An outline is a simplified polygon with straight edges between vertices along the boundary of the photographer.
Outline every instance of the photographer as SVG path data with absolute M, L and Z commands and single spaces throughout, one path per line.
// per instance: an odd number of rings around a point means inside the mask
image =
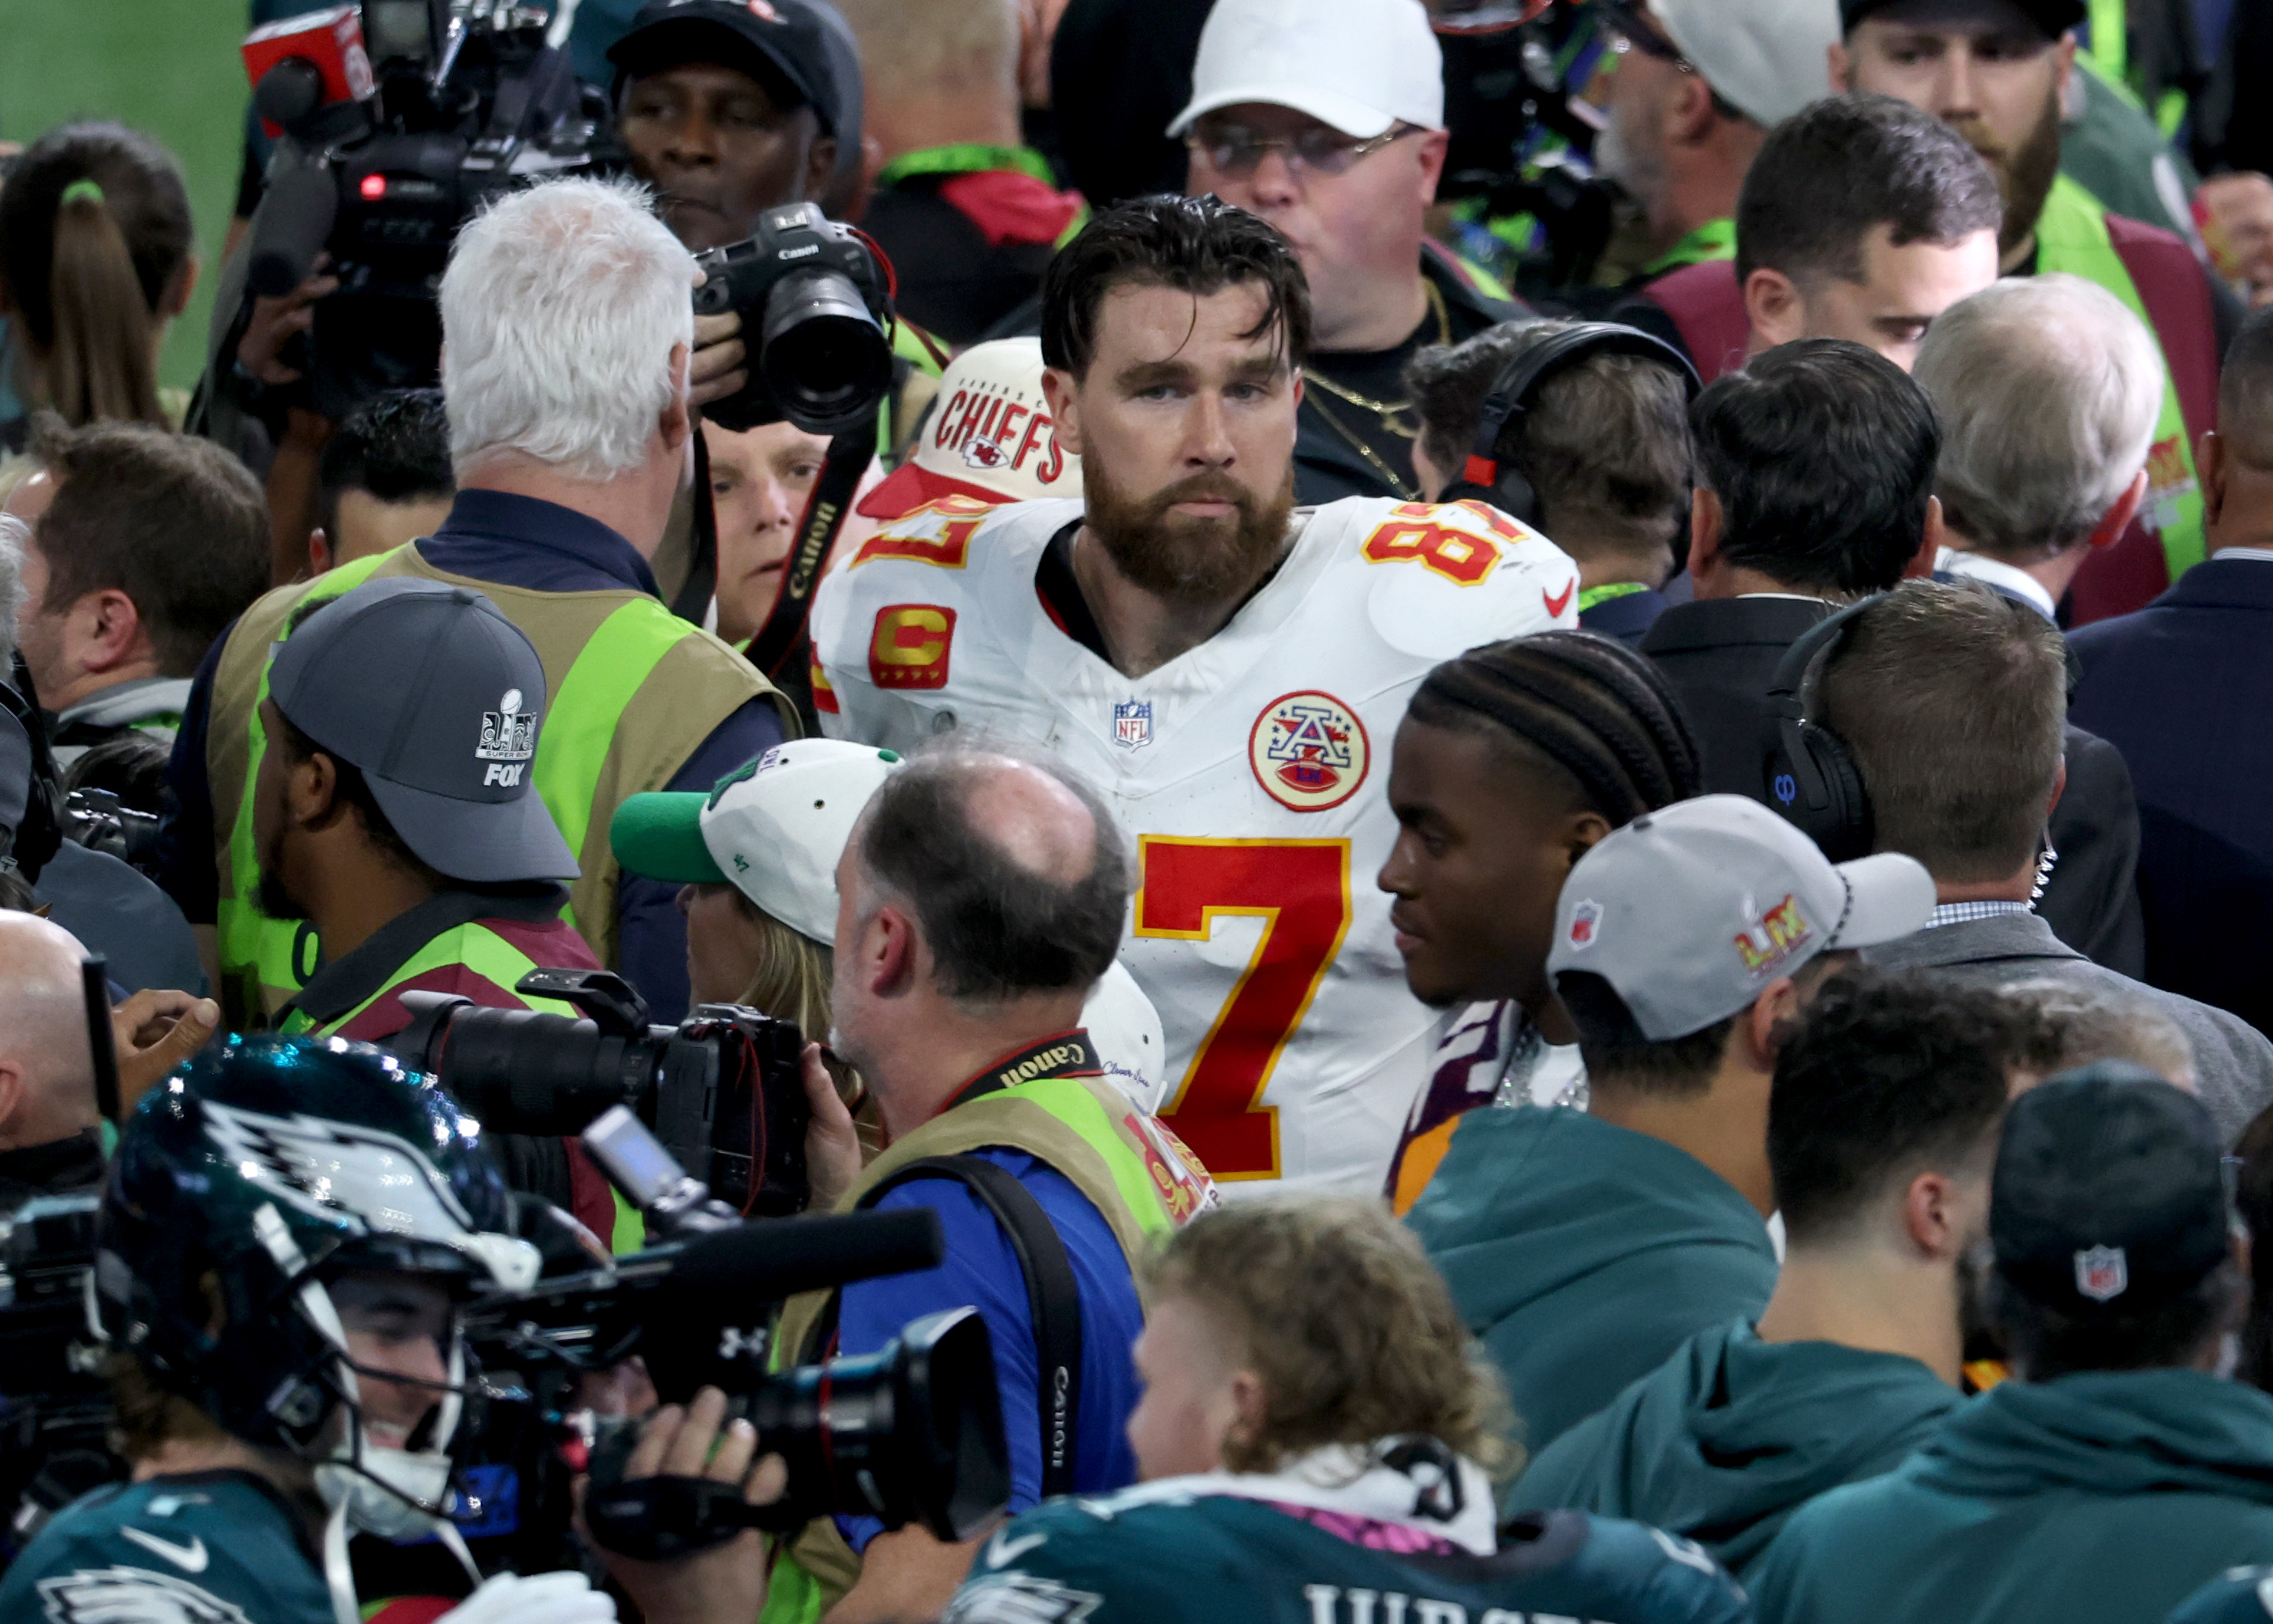
M 407 1537 L 447 1526 L 433 1504 L 446 1485 L 462 1381 L 455 1302 L 479 1284 L 526 1286 L 538 1270 L 535 1248 L 508 1234 L 507 1194 L 472 1125 L 447 1098 L 374 1050 L 255 1038 L 191 1062 L 162 1100 L 137 1113 L 124 1132 L 96 1229 L 104 1265 L 93 1294 L 111 1356 L 117 1427 L 133 1481 L 97 1490 L 61 1512 L 33 1539 L 0 1583 L 0 1615 L 11 1619 L 238 1620 L 244 1624 L 332 1624 L 359 1616 L 344 1554 L 349 1528 Z M 451 1624 L 605 1624 L 615 1606 L 576 1573 L 495 1577 L 440 1618 Z
M 1132 866 L 1125 840 L 1094 793 L 1053 764 L 950 748 L 912 760 L 874 792 L 837 867 L 833 1046 L 866 1081 L 892 1146 L 858 1177 L 840 1208 L 933 1208 L 946 1230 L 946 1262 L 932 1271 L 871 1280 L 791 1301 L 777 1341 L 784 1359 L 805 1360 L 833 1331 L 837 1353 L 878 1350 L 916 1316 L 975 1304 L 991 1336 L 1011 1465 L 1010 1507 L 1019 1510 L 1050 1494 L 1125 1487 L 1136 1468 L 1121 1430 L 1136 1397 L 1129 1351 L 1142 1324 L 1130 1253 L 1213 1201 L 1212 1187 L 1171 1138 L 1106 1082 L 1080 1018 L 1084 999 L 1116 954 Z M 770 1572 L 768 1620 L 853 1621 L 934 1616 L 968 1569 L 977 1545 L 944 1545 L 918 1525 L 883 1534 L 874 1521 L 841 1517 L 810 1523 Z M 1076 1315 L 1038 1285 L 1050 1324 L 1037 1327 L 1021 1255 L 1061 1249 L 1079 1301 Z M 814 1175 L 817 1186 L 844 1180 L 850 1168 Z
M 512 989 L 533 968 L 599 969 L 581 937 L 559 917 L 577 864 L 534 791 L 528 771 L 538 745 L 545 675 L 529 640 L 485 598 L 466 587 L 398 578 L 369 582 L 296 618 L 273 662 L 259 720 L 267 740 L 251 797 L 259 895 L 272 917 L 307 919 L 326 957 L 277 1017 L 280 1029 L 381 1043 L 411 1021 L 401 995 L 414 990 L 459 994 L 487 1007 L 575 1013 L 557 1000 L 523 999 Z M 544 1194 L 603 1236 L 613 1228 L 613 1197 L 580 1153 L 553 1141 L 508 1141 L 516 1183 Z M 425 677 L 409 687 L 372 683 L 369 674 L 393 662 Z
M 1149 1274 L 1151 1317 L 1136 1354 L 1146 1390 L 1129 1427 L 1145 1486 L 1108 1501 L 1054 1501 L 998 1532 L 946 1613 L 949 1624 L 1020 1624 L 1046 1617 L 1130 1624 L 1170 1619 L 1360 1624 L 1374 1620 L 1594 1620 L 1599 1624 L 1695 1624 L 1750 1618 L 1740 1590 L 1696 1547 L 1638 1525 L 1564 1511 L 1523 1514 L 1497 1527 L 1488 1471 L 1509 1452 L 1497 1430 L 1505 1401 L 1474 1353 L 1448 1292 L 1414 1239 L 1371 1201 L 1280 1195 L 1204 1215 L 1173 1239 Z
M 272 593 L 247 612 L 194 690 L 173 767 L 181 827 L 171 890 L 217 923 L 220 979 L 238 1018 L 273 1013 L 303 984 L 313 957 L 294 952 L 296 931 L 259 907 L 244 833 L 266 736 L 254 715 L 273 639 L 299 602 L 342 594 L 372 575 L 416 577 L 480 589 L 530 639 L 545 672 L 566 744 L 533 782 L 582 872 L 571 891 L 572 918 L 600 962 L 626 973 L 662 1021 L 675 1022 L 685 1009 L 684 926 L 668 887 L 619 878 L 605 841 L 615 805 L 640 790 L 702 787 L 781 740 L 793 723 L 769 685 L 723 643 L 672 616 L 656 598 L 650 564 L 684 470 L 691 426 L 686 386 L 694 267 L 633 188 L 570 178 L 506 196 L 460 231 L 441 288 L 446 385 L 459 492 L 446 524 L 413 544 Z
M 50 744 L 58 767 L 67 768 L 86 749 L 130 729 L 148 732 L 170 745 L 194 673 L 210 646 L 266 587 L 267 517 L 259 486 L 236 460 L 209 442 L 136 423 L 101 423 L 73 430 L 53 424 L 34 440 L 40 470 L 8 494 L 6 510 L 30 526 L 22 553 L 25 592 L 16 629 L 36 700 L 50 718 Z

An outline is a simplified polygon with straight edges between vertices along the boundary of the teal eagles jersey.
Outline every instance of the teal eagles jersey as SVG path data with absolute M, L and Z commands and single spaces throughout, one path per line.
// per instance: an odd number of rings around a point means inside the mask
M 1752 1613 L 1742 1591 L 1699 1546 L 1635 1523 L 1564 1511 L 1520 1515 L 1504 1527 L 1496 1555 L 1395 1554 L 1359 1545 L 1305 1520 L 1249 1499 L 1182 1494 L 1159 1484 L 1105 1499 L 1057 1499 L 1015 1519 L 984 1545 L 942 1624 L 1748 1624 Z
M 63 1510 L 9 1568 L 0 1587 L 0 1618 L 11 1624 L 334 1624 L 334 1607 L 318 1561 L 296 1514 L 273 1487 L 248 1472 L 217 1470 L 96 1490 Z

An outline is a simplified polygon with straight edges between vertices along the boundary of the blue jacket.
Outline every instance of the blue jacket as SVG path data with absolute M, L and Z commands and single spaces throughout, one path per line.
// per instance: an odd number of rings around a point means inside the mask
M 2147 925 L 2146 980 L 2232 1011 L 2263 1030 L 2273 1030 L 2273 731 L 2264 725 L 2262 698 L 2273 685 L 2273 564 L 2250 559 L 2213 559 L 2196 566 L 2142 610 L 2079 628 L 2070 638 L 2084 671 L 2071 709 L 2074 722 L 2115 744 L 2129 767 L 2142 818 L 2138 883 Z

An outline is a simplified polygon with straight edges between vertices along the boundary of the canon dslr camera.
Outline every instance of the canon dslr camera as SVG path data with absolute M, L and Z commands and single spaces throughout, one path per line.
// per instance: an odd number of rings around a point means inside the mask
M 697 315 L 740 312 L 750 381 L 740 392 L 705 406 L 704 416 L 735 432 L 786 419 L 810 433 L 835 436 L 866 425 L 892 386 L 892 349 L 884 325 L 890 318 L 889 273 L 863 236 L 828 219 L 814 204 L 799 202 L 767 212 L 750 239 L 694 255 L 706 280 L 694 293 Z

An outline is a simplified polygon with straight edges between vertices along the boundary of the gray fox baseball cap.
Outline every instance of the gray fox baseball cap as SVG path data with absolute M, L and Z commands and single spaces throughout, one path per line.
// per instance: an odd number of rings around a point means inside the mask
M 1934 904 L 1935 887 L 1925 869 L 1910 857 L 1886 852 L 1834 866 L 1807 834 L 1748 797 L 1722 794 L 1680 802 L 1645 815 L 1605 837 L 1574 865 L 1561 892 L 1547 969 L 1557 981 L 1572 971 L 1598 975 L 1619 996 L 1645 1039 L 1662 1043 L 1699 1032 L 1749 1007 L 1767 987 L 1828 950 L 1867 947 L 1907 935 L 1926 925 Z
M 325 750 L 361 770 L 395 833 L 419 859 L 446 877 L 478 884 L 575 879 L 579 865 L 530 782 L 546 688 L 545 672 L 531 643 L 486 596 L 473 588 L 410 578 L 388 578 L 362 584 L 309 616 L 275 649 L 269 677 L 270 697 L 287 719 Z

